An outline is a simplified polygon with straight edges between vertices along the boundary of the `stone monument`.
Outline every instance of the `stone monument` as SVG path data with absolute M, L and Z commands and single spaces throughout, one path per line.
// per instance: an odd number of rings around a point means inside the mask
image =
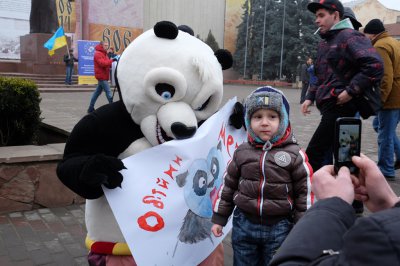
M 56 0 L 31 0 L 30 27 L 30 33 L 20 37 L 21 53 L 21 60 L 20 71 L 22 72 L 38 74 L 61 74 L 65 73 L 65 66 L 63 62 L 63 56 L 66 52 L 67 47 L 56 50 L 54 55 L 50 57 L 48 54 L 48 50 L 42 45 L 49 40 L 58 28 L 57 9 Z M 70 45 L 70 40 L 67 36 L 67 41 Z

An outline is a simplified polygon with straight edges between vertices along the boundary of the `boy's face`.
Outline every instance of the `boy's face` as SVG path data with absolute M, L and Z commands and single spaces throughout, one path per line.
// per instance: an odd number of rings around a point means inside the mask
M 271 138 L 275 136 L 278 131 L 280 120 L 279 115 L 276 111 L 268 109 L 259 109 L 253 113 L 251 117 L 250 124 L 251 128 L 253 131 L 261 140 L 266 141 L 270 140 Z

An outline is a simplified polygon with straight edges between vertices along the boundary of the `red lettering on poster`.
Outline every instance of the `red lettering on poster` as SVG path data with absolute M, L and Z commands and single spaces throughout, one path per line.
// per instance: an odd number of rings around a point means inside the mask
M 157 185 L 163 188 L 168 189 L 168 186 L 166 186 L 170 183 L 165 180 L 166 179 L 161 178 L 157 178 L 157 179 L 156 183 L 159 184 Z M 159 183 L 162 182 L 162 184 Z
M 148 212 L 142 216 L 140 216 L 137 220 L 139 227 L 143 229 L 144 230 L 152 232 L 156 232 L 164 228 L 165 224 L 163 219 L 158 213 L 151 211 Z M 156 224 L 152 226 L 148 224 L 148 223 L 147 219 L 152 217 L 155 218 L 157 222 Z
M 142 202 L 149 205 L 151 208 L 164 209 L 164 204 L 162 200 L 162 197 L 166 198 L 168 189 L 169 182 L 162 177 L 157 177 L 155 186 L 158 188 L 151 188 L 151 195 L 147 195 L 142 198 Z M 163 219 L 160 214 L 153 211 L 149 211 L 144 215 L 138 218 L 139 227 L 145 230 L 154 232 L 160 230 L 164 227 L 164 223 Z M 174 180 L 173 172 L 179 171 L 169 164 L 169 169 L 163 172 L 167 175 L 173 180 Z M 150 217 L 156 217 L 158 225 L 154 226 L 149 226 L 146 219 Z M 179 166 L 182 160 L 178 155 L 171 161 Z
M 162 192 L 155 189 L 152 189 L 152 194 L 160 194 L 164 196 L 165 198 L 166 196 L 166 194 Z
M 180 162 L 183 160 L 178 156 L 177 155 L 175 160 L 172 161 L 174 162 L 179 166 L 180 166 Z
M 142 201 L 143 201 L 143 203 L 147 204 L 151 204 L 155 207 L 161 209 L 165 208 L 164 207 L 164 204 L 158 196 L 159 200 L 156 200 L 154 196 L 150 195 L 151 196 L 145 196 Z
M 174 180 L 173 173 L 174 172 L 178 171 L 176 169 L 171 166 L 173 165 L 169 165 L 169 170 L 163 172 L 168 175 L 169 175 L 172 180 Z

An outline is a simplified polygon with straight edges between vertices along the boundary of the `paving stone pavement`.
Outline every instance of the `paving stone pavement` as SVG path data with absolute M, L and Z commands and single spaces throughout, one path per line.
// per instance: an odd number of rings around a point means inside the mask
M 8 213 L 0 215 L 0 266 L 29 265 L 88 265 L 86 259 L 87 251 L 84 245 L 84 240 L 86 233 L 84 222 L 84 205 L 73 205 L 67 207 L 38 209 L 33 211 Z M 70 92 L 57 92 L 57 89 L 52 90 L 48 88 L 40 94 L 42 99 L 41 106 L 43 122 L 70 132 L 79 119 L 85 115 L 91 96 L 91 91 L 85 92 L 74 92 L 72 88 Z M 290 114 L 291 123 L 296 136 L 301 146 L 305 149 L 320 119 L 319 112 L 313 106 L 311 115 L 303 116 L 300 112 L 299 98 L 300 90 L 288 88 L 282 88 L 291 105 Z M 362 152 L 370 156 L 373 160 L 377 159 L 376 133 L 372 129 L 372 119 L 363 120 L 362 147 Z M 223 103 L 236 95 L 240 101 L 257 87 L 253 86 L 225 85 Z M 225 265 L 233 265 L 230 234 L 224 239 L 225 255 Z M 400 194 L 400 172 L 396 171 L 396 181 L 389 182 L 399 196 Z M 96 107 L 108 103 L 103 93 L 97 101 Z

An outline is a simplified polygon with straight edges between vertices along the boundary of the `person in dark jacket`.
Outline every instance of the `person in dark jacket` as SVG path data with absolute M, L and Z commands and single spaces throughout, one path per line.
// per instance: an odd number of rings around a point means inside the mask
M 70 49 L 68 53 L 64 55 L 63 60 L 65 62 L 66 68 L 66 75 L 65 84 L 68 85 L 72 85 L 72 78 L 74 66 L 74 62 L 75 62 L 79 61 L 73 55 L 73 49 Z
M 309 80 L 310 78 L 308 74 L 308 66 L 309 68 L 308 59 L 310 58 L 307 58 L 307 61 L 301 65 L 300 78 L 300 79 L 302 83 L 301 95 L 300 100 L 300 104 L 302 104 L 305 100 L 306 93 L 308 89 L 309 85 Z
M 400 141 L 396 133 L 396 129 L 400 120 L 400 42 L 395 39 L 388 34 L 382 22 L 378 19 L 373 19 L 365 26 L 364 31 L 365 35 L 371 39 L 372 43 L 382 58 L 384 63 L 384 75 L 380 84 L 381 100 L 383 106 L 374 120 L 375 128 L 377 127 L 378 137 L 378 166 L 388 180 L 395 180 L 395 168 L 400 168 Z M 395 162 L 393 154 L 396 158 Z
M 94 107 L 97 99 L 103 90 L 104 90 L 109 103 L 113 103 L 112 94 L 108 83 L 110 72 L 110 70 L 113 60 L 108 58 L 107 54 L 108 44 L 101 41 L 95 48 L 94 61 L 94 66 L 95 76 L 98 81 L 98 85 L 97 85 L 96 89 L 92 95 L 90 102 L 89 107 L 87 112 L 90 113 L 94 111 Z
M 115 52 L 113 47 L 110 47 L 107 54 L 108 58 L 113 59 L 117 54 Z
M 360 170 L 358 177 L 351 176 L 348 168 L 342 166 L 337 176 L 334 176 L 334 169 L 332 165 L 323 167 L 313 175 L 312 189 L 318 201 L 307 211 L 303 217 L 294 227 L 276 254 L 271 262 L 270 266 L 297 265 L 360 265 L 364 266 L 389 265 L 400 265 L 400 204 L 399 199 L 388 184 L 375 162 L 361 154 L 361 157 L 353 156 L 352 160 Z M 373 213 L 369 216 L 356 219 L 353 209 L 350 205 L 354 198 L 364 201 L 365 205 Z
M 309 79 L 309 85 L 315 85 L 317 81 L 317 78 L 315 74 L 315 68 L 313 63 L 313 59 L 309 57 L 307 60 L 307 72 Z
M 316 15 L 316 22 L 319 27 L 319 33 L 322 39 L 319 45 L 315 64 L 316 68 L 317 81 L 315 85 L 309 87 L 305 101 L 301 108 L 302 113 L 306 115 L 310 113 L 309 107 L 314 101 L 322 116 L 321 120 L 308 145 L 306 152 L 309 157 L 310 163 L 315 171 L 326 164 L 327 152 L 332 152 L 335 120 L 339 117 L 353 117 L 357 111 L 356 98 L 361 96 L 365 88 L 373 86 L 379 82 L 383 74 L 383 62 L 376 50 L 372 47 L 371 42 L 361 33 L 353 29 L 352 23 L 349 18 L 343 19 L 344 9 L 339 0 L 327 0 L 323 2 L 313 2 L 308 5 L 308 9 Z
M 249 95 L 245 101 L 245 123 L 248 134 L 248 141 L 238 147 L 228 167 L 224 182 L 213 208 L 214 212 L 212 218 L 213 225 L 212 230 L 213 234 L 218 237 L 222 235 L 222 229 L 227 223 L 230 216 L 234 211 L 233 218 L 232 245 L 234 252 L 234 265 L 267 265 L 289 232 L 292 226 L 292 221 L 297 222 L 311 204 L 313 200 L 310 191 L 310 179 L 313 171 L 307 161 L 307 156 L 300 148 L 291 130 L 289 119 L 289 105 L 284 95 L 279 91 L 271 87 L 261 87 Z

